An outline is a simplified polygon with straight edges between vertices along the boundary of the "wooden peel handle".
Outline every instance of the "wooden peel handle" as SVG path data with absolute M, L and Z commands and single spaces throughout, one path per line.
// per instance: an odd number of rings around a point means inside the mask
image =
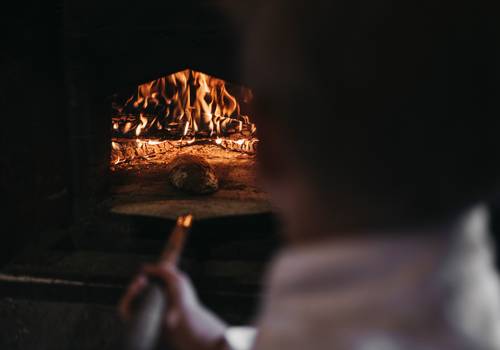
M 151 280 L 142 294 L 141 302 L 138 306 L 130 323 L 130 328 L 126 338 L 125 349 L 132 350 L 149 350 L 154 349 L 160 336 L 162 319 L 168 306 L 163 284 L 159 281 Z M 164 263 L 177 264 L 179 258 L 183 248 L 186 236 L 192 224 L 193 215 L 179 216 L 176 226 L 175 226 L 162 253 L 159 263 Z
M 165 247 L 160 258 L 160 263 L 166 262 L 173 265 L 177 265 L 178 260 L 182 252 L 187 233 L 191 227 L 193 218 L 194 217 L 190 214 L 178 217 L 177 222 Z

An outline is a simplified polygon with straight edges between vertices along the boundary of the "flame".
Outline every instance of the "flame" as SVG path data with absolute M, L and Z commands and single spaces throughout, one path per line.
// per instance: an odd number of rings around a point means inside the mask
M 136 136 L 139 136 L 141 133 L 142 129 L 142 125 L 138 125 L 135 132 Z
M 141 112 L 140 117 L 140 123 L 141 124 L 137 125 L 135 133 L 137 137 L 138 136 L 140 135 L 142 130 L 145 129 L 148 123 L 148 120 Z
M 124 104 L 113 103 L 114 113 L 112 126 L 115 134 L 122 136 L 133 130 L 136 137 L 143 136 L 161 135 L 165 137 L 194 136 L 221 136 L 246 130 L 252 136 L 255 132 L 255 127 L 247 116 L 241 114 L 241 109 L 236 97 L 230 93 L 226 84 L 223 80 L 202 73 L 187 69 L 138 86 L 135 94 L 127 99 Z M 250 89 L 240 88 L 242 98 L 247 104 L 252 95 Z M 158 132 L 163 130 L 163 134 Z
M 253 97 L 250 89 L 227 84 L 222 80 L 197 71 L 188 69 L 139 85 L 134 94 L 123 99 L 121 104 L 118 95 L 114 95 L 112 121 L 112 164 L 123 163 L 143 152 L 122 148 L 122 143 L 129 139 L 136 145 L 137 149 L 155 149 L 164 142 L 175 142 L 181 146 L 193 145 L 197 140 L 203 140 L 229 150 L 250 153 L 254 153 L 256 149 L 256 127 L 247 115 L 242 112 Z
M 140 118 L 142 127 L 145 128 L 148 122 L 148 119 L 142 114 L 140 114 Z

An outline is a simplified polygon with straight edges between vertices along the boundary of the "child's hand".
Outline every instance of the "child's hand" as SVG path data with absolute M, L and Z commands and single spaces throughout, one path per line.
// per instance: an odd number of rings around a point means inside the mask
M 154 277 L 164 282 L 166 295 L 168 299 L 168 308 L 165 314 L 163 338 L 177 350 L 215 350 L 226 349 L 224 334 L 227 327 L 221 320 L 200 304 L 191 283 L 187 277 L 174 266 L 170 264 L 161 264 L 157 265 L 146 265 L 142 272 L 129 287 L 120 304 L 119 309 L 121 316 L 126 320 L 131 319 L 130 306 L 132 302 L 141 292 L 148 283 L 148 277 Z

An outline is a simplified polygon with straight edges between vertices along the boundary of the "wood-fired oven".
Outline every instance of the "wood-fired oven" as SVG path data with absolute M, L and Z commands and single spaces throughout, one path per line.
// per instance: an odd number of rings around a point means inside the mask
M 23 240 L 29 251 L 17 250 L 13 260 L 3 265 L 0 274 L 0 310 L 7 310 L 11 318 L 33 325 L 30 335 L 19 336 L 19 344 L 29 344 L 36 337 L 49 343 L 53 341 L 29 321 L 34 309 L 52 305 L 45 314 L 49 319 L 64 311 L 78 318 L 78 312 L 102 307 L 98 319 L 88 320 L 107 328 L 116 338 L 119 333 L 110 323 L 114 317 L 114 306 L 123 290 L 142 263 L 155 260 L 178 214 L 193 212 L 195 222 L 181 266 L 191 275 L 203 301 L 231 322 L 246 322 L 253 314 L 263 267 L 276 245 L 275 220 L 265 192 L 260 189 L 256 180 L 255 155 L 258 149 L 257 131 L 251 115 L 251 87 L 246 86 L 239 73 L 239 33 L 214 2 L 189 0 L 177 2 L 156 1 L 129 3 L 114 1 L 66 1 L 38 14 L 39 5 L 34 5 L 29 21 L 44 22 L 48 12 L 55 23 L 48 36 L 55 48 L 50 54 L 57 56 L 59 64 L 54 70 L 49 66 L 46 80 L 55 84 L 40 87 L 40 96 L 52 95 L 52 104 L 58 108 L 57 120 L 44 125 L 44 138 L 57 149 L 52 158 L 57 167 L 45 166 L 38 169 L 38 176 L 51 185 L 45 191 L 35 205 L 42 208 L 50 204 L 58 214 L 46 216 L 47 223 L 41 230 L 33 223 L 32 235 Z M 209 193 L 191 193 L 173 185 L 168 165 L 175 158 L 186 154 L 207 162 L 216 176 L 217 188 Z M 54 337 L 66 335 L 72 326 L 71 321 L 54 333 Z M 89 348 L 96 344 L 82 344 L 71 348 Z M 32 34 L 36 45 L 37 32 L 34 28 Z M 51 157 L 41 156 L 46 164 Z M 44 109 L 39 116 L 50 115 Z M 67 305 L 78 305 L 78 311 Z

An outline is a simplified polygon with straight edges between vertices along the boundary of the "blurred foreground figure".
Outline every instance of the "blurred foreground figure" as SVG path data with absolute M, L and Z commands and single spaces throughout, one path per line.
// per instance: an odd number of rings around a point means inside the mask
M 288 245 L 275 259 L 268 275 L 265 294 L 256 323 L 257 335 L 251 349 L 353 349 L 357 350 L 500 349 L 500 290 L 489 242 L 487 201 L 495 196 L 500 181 L 499 122 L 499 46 L 498 19 L 490 2 L 433 1 L 367 1 L 274 0 L 255 3 L 242 11 L 249 18 L 246 28 L 244 65 L 248 80 L 255 92 L 255 114 L 261 141 L 258 154 L 262 180 L 281 216 Z M 165 329 L 176 349 L 208 349 L 237 348 L 225 325 L 198 303 L 188 281 L 170 267 L 148 272 L 164 277 L 177 306 L 166 318 Z

